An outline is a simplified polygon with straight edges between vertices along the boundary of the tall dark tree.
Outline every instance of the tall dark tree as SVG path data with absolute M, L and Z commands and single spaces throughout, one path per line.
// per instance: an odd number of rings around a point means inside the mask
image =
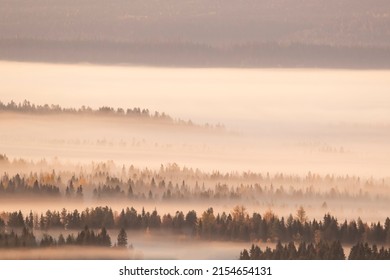
M 111 239 L 107 232 L 107 230 L 103 227 L 97 237 L 98 241 L 98 245 L 103 246 L 110 247 L 111 245 Z
M 127 234 L 125 230 L 123 229 L 125 228 L 121 228 L 121 229 L 118 235 L 117 240 L 117 245 L 120 247 L 126 247 L 128 243 L 127 236 Z
M 0 218 L 0 232 L 4 230 L 5 226 L 5 224 L 4 220 Z

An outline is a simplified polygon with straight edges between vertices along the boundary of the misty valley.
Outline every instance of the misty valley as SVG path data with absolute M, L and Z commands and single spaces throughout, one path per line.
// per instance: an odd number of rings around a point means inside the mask
M 266 275 L 236 269 L 237 264 L 259 263 L 238 260 L 390 260 L 390 0 L 147 0 L 137 1 L 115 0 L 0 0 L 0 265 L 4 263 L 5 271 L 15 272 L 6 260 L 215 260 L 214 275 Z M 328 278 L 336 267 L 342 269 L 339 278 L 355 275 L 365 278 L 384 272 L 381 262 L 369 262 L 372 266 L 351 266 L 351 262 L 320 262 L 322 266 L 289 267 L 291 261 L 286 263 L 275 277 L 312 276 L 324 267 L 322 277 Z M 98 272 L 73 270 L 66 264 L 61 269 L 94 277 Z M 38 269 L 33 263 L 34 270 L 42 280 L 51 271 Z M 26 269 L 29 278 L 38 278 Z M 151 262 L 130 261 L 143 265 Z
M 0 103 L 1 147 L 9 153 L 0 154 L 0 255 L 2 259 L 389 259 L 390 227 L 389 209 L 390 191 L 390 178 L 379 172 L 374 176 L 359 172 L 360 168 L 354 169 L 356 174 L 326 172 L 328 164 L 336 159 L 344 164 L 350 164 L 358 157 L 351 147 L 355 145 L 348 141 L 333 145 L 310 142 L 293 134 L 293 145 L 277 141 L 271 144 L 271 135 L 250 135 L 228 128 L 221 124 L 197 124 L 190 120 L 175 119 L 164 112 L 151 113 L 146 109 L 136 108 L 132 109 L 105 107 L 94 109 L 89 107 L 63 108 L 58 105 L 36 105 L 26 100 L 22 103 Z M 293 157 L 301 155 L 318 160 L 313 165 L 318 171 L 295 172 L 295 167 L 290 164 L 279 170 L 276 163 L 288 153 Z M 258 172 L 233 168 L 265 157 L 273 153 L 278 159 L 270 167 L 270 171 Z M 333 128 L 333 141 L 341 133 L 348 134 L 350 126 Z M 354 130 L 380 130 L 380 126 L 358 127 Z M 370 134 L 360 144 L 362 149 L 366 149 Z M 215 168 L 224 161 L 223 169 Z M 385 140 L 388 135 L 381 131 Z

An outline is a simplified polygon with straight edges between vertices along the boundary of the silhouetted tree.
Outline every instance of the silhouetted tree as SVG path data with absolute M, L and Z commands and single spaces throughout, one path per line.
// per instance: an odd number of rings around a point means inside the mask
M 117 240 L 117 245 L 120 247 L 126 247 L 128 243 L 127 236 L 127 234 L 125 230 L 123 229 L 125 228 L 121 228 L 121 229 L 118 235 Z

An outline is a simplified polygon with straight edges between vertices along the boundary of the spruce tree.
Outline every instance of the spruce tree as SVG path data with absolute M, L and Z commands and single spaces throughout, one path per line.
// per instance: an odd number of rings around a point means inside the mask
M 126 247 L 128 243 L 127 239 L 127 235 L 125 230 L 123 229 L 125 228 L 121 228 L 121 229 L 118 235 L 117 241 L 117 245 L 120 247 Z

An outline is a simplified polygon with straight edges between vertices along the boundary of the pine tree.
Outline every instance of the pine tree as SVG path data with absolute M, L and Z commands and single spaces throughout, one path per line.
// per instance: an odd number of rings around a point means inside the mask
M 249 260 L 250 258 L 248 251 L 245 249 L 240 253 L 240 258 L 238 259 L 243 260 Z
M 127 239 L 127 235 L 125 230 L 123 229 L 125 228 L 121 228 L 121 229 L 118 235 L 117 241 L 117 245 L 120 247 L 126 247 L 128 243 Z
M 106 229 L 103 227 L 98 235 L 98 242 L 100 246 L 105 246 L 110 247 L 111 245 L 111 239 L 109 235 L 107 233 Z
M 66 244 L 65 238 L 64 238 L 63 234 L 60 234 L 58 238 L 58 244 L 57 242 L 58 246 L 62 246 Z
M 5 223 L 3 219 L 2 220 L 0 216 L 0 232 L 4 230 L 5 226 Z

